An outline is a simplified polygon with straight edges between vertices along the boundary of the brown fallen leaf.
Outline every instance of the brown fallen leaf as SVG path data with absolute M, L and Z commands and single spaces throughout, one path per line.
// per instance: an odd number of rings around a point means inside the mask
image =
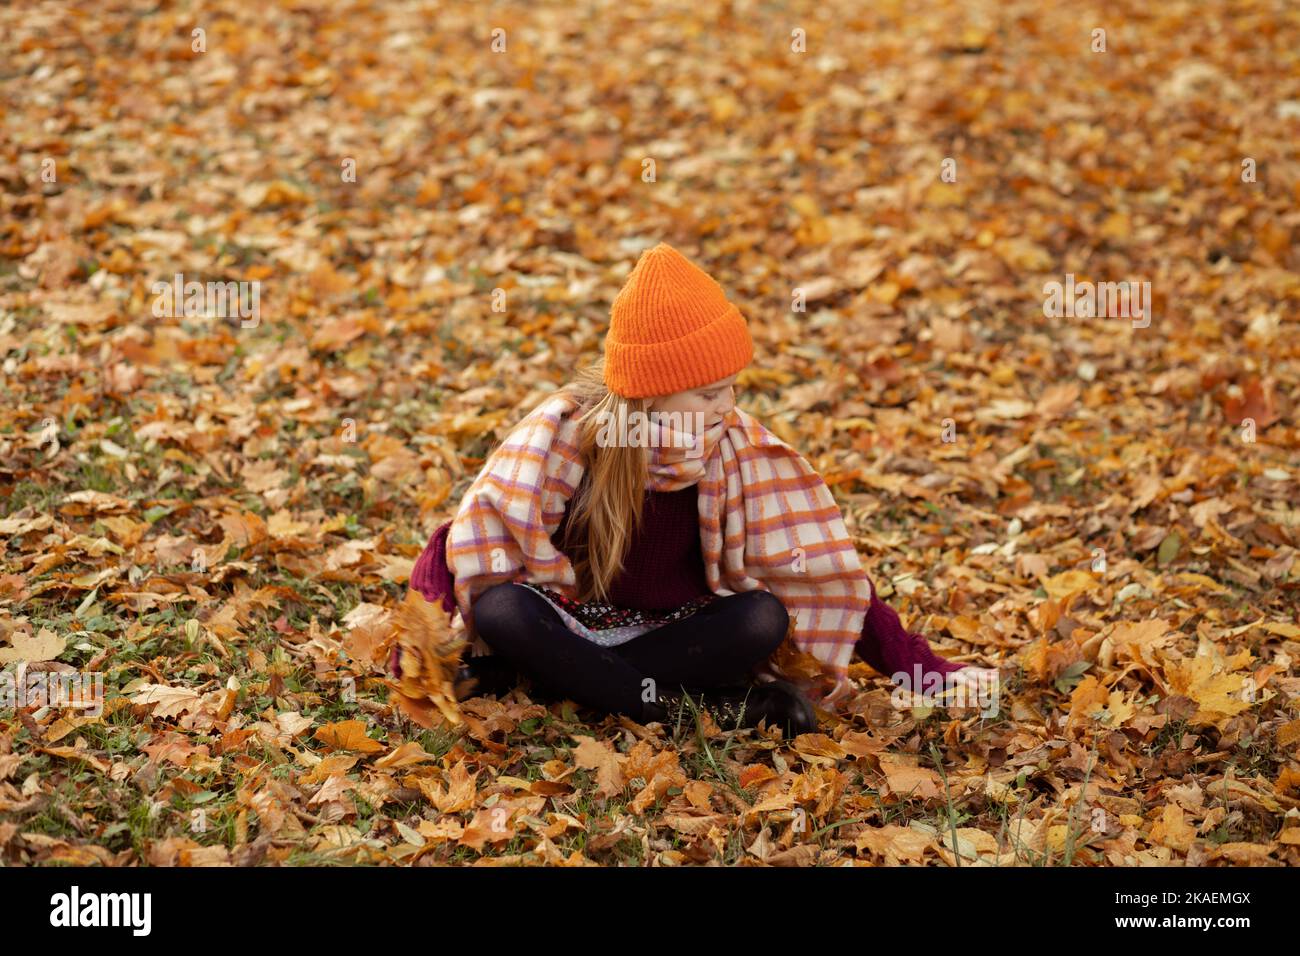
M 1232 425 L 1239 425 L 1248 418 L 1253 421 L 1257 429 L 1263 430 L 1281 419 L 1272 379 L 1250 378 L 1240 395 L 1224 394 L 1220 399 L 1225 416 Z
M 83 748 L 71 747 L 45 747 L 35 748 L 37 752 L 45 753 L 70 760 L 83 761 L 101 773 L 106 773 L 109 769 L 109 764 Z

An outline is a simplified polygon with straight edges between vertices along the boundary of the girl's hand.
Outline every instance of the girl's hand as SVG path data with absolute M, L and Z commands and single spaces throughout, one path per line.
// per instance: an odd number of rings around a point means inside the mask
M 846 674 L 840 674 L 837 679 L 835 686 L 823 699 L 824 709 L 833 709 L 835 705 L 844 700 L 854 692 L 856 688 Z
M 825 686 L 824 677 L 811 681 L 793 678 L 780 672 L 771 666 L 770 661 L 765 661 L 753 668 L 752 675 L 757 682 L 764 682 L 781 679 L 793 682 L 813 701 L 824 709 L 834 709 L 837 704 L 856 692 L 857 688 L 849 679 L 846 674 L 839 675 L 834 687 L 827 693 L 818 696 L 818 689 Z

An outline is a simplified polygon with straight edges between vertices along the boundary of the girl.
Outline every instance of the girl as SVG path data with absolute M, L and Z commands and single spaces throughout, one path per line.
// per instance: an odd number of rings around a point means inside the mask
M 804 688 L 829 706 L 852 690 L 846 671 L 854 652 L 875 669 L 910 687 L 916 675 L 946 675 L 962 668 L 934 654 L 922 636 L 905 632 L 896 614 L 875 596 L 830 490 L 805 459 L 734 404 L 733 383 L 754 355 L 746 320 L 714 280 L 665 242 L 643 253 L 613 305 L 602 359 L 529 413 L 489 458 L 464 497 L 455 518 L 437 530 L 412 571 L 411 588 L 462 616 L 478 653 L 461 673 L 479 678 L 479 689 L 507 689 L 521 672 L 555 695 L 645 723 L 677 717 L 685 695 L 696 696 L 726 726 L 780 725 L 787 737 L 817 729 L 816 715 Z M 820 664 L 832 687 L 794 683 L 772 656 L 787 635 Z M 991 674 L 967 667 L 964 678 Z

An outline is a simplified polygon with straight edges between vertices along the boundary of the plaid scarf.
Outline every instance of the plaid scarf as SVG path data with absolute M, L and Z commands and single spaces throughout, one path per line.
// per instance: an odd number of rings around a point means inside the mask
M 722 595 L 764 588 L 779 598 L 790 613 L 795 646 L 817 658 L 836 681 L 836 690 L 826 700 L 838 699 L 847 687 L 847 669 L 872 601 L 872 588 L 828 486 L 804 458 L 744 411 L 734 407 L 722 422 L 705 431 L 694 448 L 652 446 L 649 485 L 655 490 L 675 490 L 698 483 L 698 502 L 706 579 L 711 590 Z M 569 560 L 550 540 L 583 476 L 574 400 L 557 394 L 529 413 L 491 455 L 465 495 L 447 536 L 447 564 L 455 578 L 455 601 L 467 626 L 472 627 L 472 602 L 495 583 L 523 579 L 576 597 L 576 578 Z

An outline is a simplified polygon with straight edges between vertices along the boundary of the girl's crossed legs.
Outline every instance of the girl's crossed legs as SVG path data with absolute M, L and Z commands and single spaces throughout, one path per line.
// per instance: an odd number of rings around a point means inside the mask
M 644 680 L 653 678 L 656 687 L 696 689 L 741 682 L 781 644 L 787 632 L 789 616 L 781 601 L 769 592 L 757 590 L 718 598 L 687 618 L 666 624 L 616 647 L 604 648 L 569 630 L 551 605 L 534 590 L 512 583 L 503 583 L 486 590 L 473 604 L 474 629 L 494 651 L 546 691 L 608 713 L 621 713 L 642 721 Z

